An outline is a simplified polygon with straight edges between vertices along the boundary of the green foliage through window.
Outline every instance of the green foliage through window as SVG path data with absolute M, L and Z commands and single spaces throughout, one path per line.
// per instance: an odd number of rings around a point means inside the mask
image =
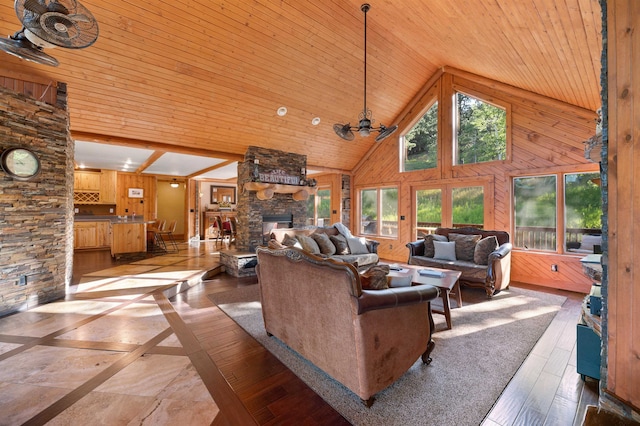
M 495 106 L 465 94 L 458 92 L 456 96 L 457 114 L 456 164 L 468 164 L 506 159 L 506 110 Z
M 438 103 L 436 102 L 404 137 L 404 146 L 405 152 L 404 171 L 408 171 L 435 168 L 437 164 L 438 115 Z
M 360 208 L 361 212 L 360 229 L 360 234 L 371 235 L 376 235 L 394 237 L 398 235 L 398 192 L 397 188 L 382 188 L 380 189 L 365 189 L 360 192 Z

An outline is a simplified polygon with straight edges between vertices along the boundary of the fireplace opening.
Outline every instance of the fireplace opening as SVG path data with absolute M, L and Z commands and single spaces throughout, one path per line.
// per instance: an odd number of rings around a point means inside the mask
M 262 227 L 263 243 L 264 245 L 268 244 L 270 235 L 273 229 L 286 228 L 293 228 L 293 214 L 281 214 L 279 215 L 263 215 L 262 220 L 263 222 Z

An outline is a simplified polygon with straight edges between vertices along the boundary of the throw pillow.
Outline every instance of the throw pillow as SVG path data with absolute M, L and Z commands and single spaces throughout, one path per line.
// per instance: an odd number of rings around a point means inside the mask
M 313 254 L 320 254 L 320 249 L 318 245 L 315 241 L 314 239 L 309 236 L 303 235 L 298 235 L 297 238 L 301 245 L 303 250 L 309 252 Z
M 459 260 L 469 261 L 474 262 L 474 253 L 477 242 L 481 239 L 482 235 L 471 235 L 452 233 L 448 233 L 449 241 L 455 242 L 455 248 L 456 258 Z
M 389 288 L 387 276 L 389 272 L 389 265 L 374 265 L 368 269 L 360 275 L 361 285 L 363 289 L 377 290 Z
M 364 242 L 359 238 L 353 237 L 355 238 L 348 238 L 347 241 L 349 248 L 351 254 L 368 254 L 369 252 Z
M 432 258 L 434 257 L 434 246 L 433 242 L 436 241 L 447 242 L 448 240 L 446 236 L 437 234 L 429 234 L 424 236 L 424 245 L 425 247 L 424 252 L 424 256 Z
M 284 246 L 301 248 L 301 246 L 297 238 L 293 237 L 292 237 L 287 234 L 284 238 L 282 243 Z
M 475 264 L 482 265 L 488 265 L 488 257 L 498 246 L 498 242 L 496 236 L 490 236 L 480 240 L 476 245 L 473 259 Z
M 331 241 L 328 235 L 324 233 L 315 233 L 310 236 L 314 239 L 318 245 L 321 253 L 330 256 L 336 253 L 336 247 Z
M 349 249 L 346 237 L 345 238 L 342 234 L 333 236 L 335 235 L 330 236 L 330 239 L 336 248 L 336 254 L 340 255 L 344 255 L 349 254 Z
M 449 242 L 433 241 L 435 251 L 434 256 L 435 259 L 440 259 L 444 260 L 457 261 L 456 254 L 456 243 L 452 241 L 453 242 Z

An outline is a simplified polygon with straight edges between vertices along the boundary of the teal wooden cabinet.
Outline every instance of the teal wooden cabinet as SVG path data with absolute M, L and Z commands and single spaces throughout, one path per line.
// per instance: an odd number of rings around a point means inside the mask
M 577 324 L 577 372 L 582 376 L 583 380 L 587 376 L 597 380 L 600 380 L 601 354 L 601 338 L 593 329 L 583 324 Z

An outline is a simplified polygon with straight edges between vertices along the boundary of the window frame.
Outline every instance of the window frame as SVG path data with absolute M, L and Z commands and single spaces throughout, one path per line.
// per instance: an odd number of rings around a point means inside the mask
M 493 229 L 494 225 L 494 176 L 487 176 L 485 177 L 441 180 L 433 183 L 425 183 L 415 184 L 411 186 L 411 202 L 412 206 L 411 223 L 412 240 L 416 240 L 420 238 L 417 225 L 417 191 L 424 190 L 437 189 L 441 190 L 442 200 L 441 227 L 445 228 L 449 228 L 453 227 L 453 188 L 477 187 L 479 186 L 483 188 L 483 229 Z
M 577 253 L 568 251 L 566 234 L 567 230 L 565 208 L 565 175 L 574 174 L 601 173 L 597 164 L 585 164 L 571 167 L 552 168 L 541 170 L 526 171 L 522 170 L 513 172 L 509 174 L 510 186 L 510 229 L 514 251 L 522 251 L 546 254 L 568 255 L 573 256 L 584 257 L 584 254 Z M 516 178 L 546 176 L 554 175 L 556 179 L 556 245 L 555 250 L 547 250 L 531 248 L 517 247 L 515 244 L 516 235 L 515 216 L 515 203 L 514 182 Z
M 508 163 L 512 162 L 512 111 L 511 104 L 502 100 L 483 94 L 459 84 L 452 84 L 451 109 L 450 113 L 452 118 L 451 125 L 452 138 L 451 145 L 451 164 L 453 168 L 457 168 L 474 167 Z M 505 135 L 506 141 L 505 154 L 505 158 L 501 160 L 495 160 L 473 163 L 461 164 L 457 164 L 458 159 L 457 154 L 458 150 L 457 145 L 458 124 L 457 113 L 458 115 L 456 99 L 458 92 L 477 99 L 483 102 L 498 108 L 504 109 L 506 114 L 505 121 Z
M 332 189 L 330 185 L 319 185 L 317 190 L 316 193 L 308 196 L 313 198 L 314 206 L 313 217 L 307 217 L 306 220 L 307 224 L 310 219 L 312 220 L 312 226 L 320 226 L 322 225 L 318 225 L 318 210 L 319 198 L 317 192 L 324 191 L 329 191 L 329 199 L 331 204 L 332 196 L 331 191 Z M 332 225 L 329 223 L 324 223 L 322 226 L 328 226 Z M 329 214 L 331 217 L 331 210 L 332 212 L 331 205 L 329 207 Z
M 396 239 L 400 237 L 400 199 L 401 193 L 399 185 L 389 184 L 391 185 L 371 186 L 364 186 L 355 188 L 355 193 L 357 198 L 356 219 L 355 223 L 356 235 L 368 237 Z M 382 191 L 386 189 L 395 189 L 398 195 L 397 206 L 396 235 L 382 234 L 382 202 L 381 203 Z M 375 233 L 362 233 L 362 191 L 376 191 L 377 208 L 376 231 Z
M 436 170 L 440 167 L 440 156 L 442 139 L 441 134 L 442 125 L 441 124 L 441 118 L 442 114 L 441 110 L 442 106 L 437 95 L 432 95 L 426 105 L 417 116 L 417 117 L 406 126 L 406 130 L 402 132 L 399 138 L 400 161 L 399 168 L 400 173 L 420 172 Z M 430 168 L 425 168 L 410 170 L 406 170 L 405 167 L 407 159 L 406 134 L 412 130 L 437 102 L 438 106 L 437 119 L 436 128 L 437 126 L 436 148 L 436 162 L 434 167 Z

